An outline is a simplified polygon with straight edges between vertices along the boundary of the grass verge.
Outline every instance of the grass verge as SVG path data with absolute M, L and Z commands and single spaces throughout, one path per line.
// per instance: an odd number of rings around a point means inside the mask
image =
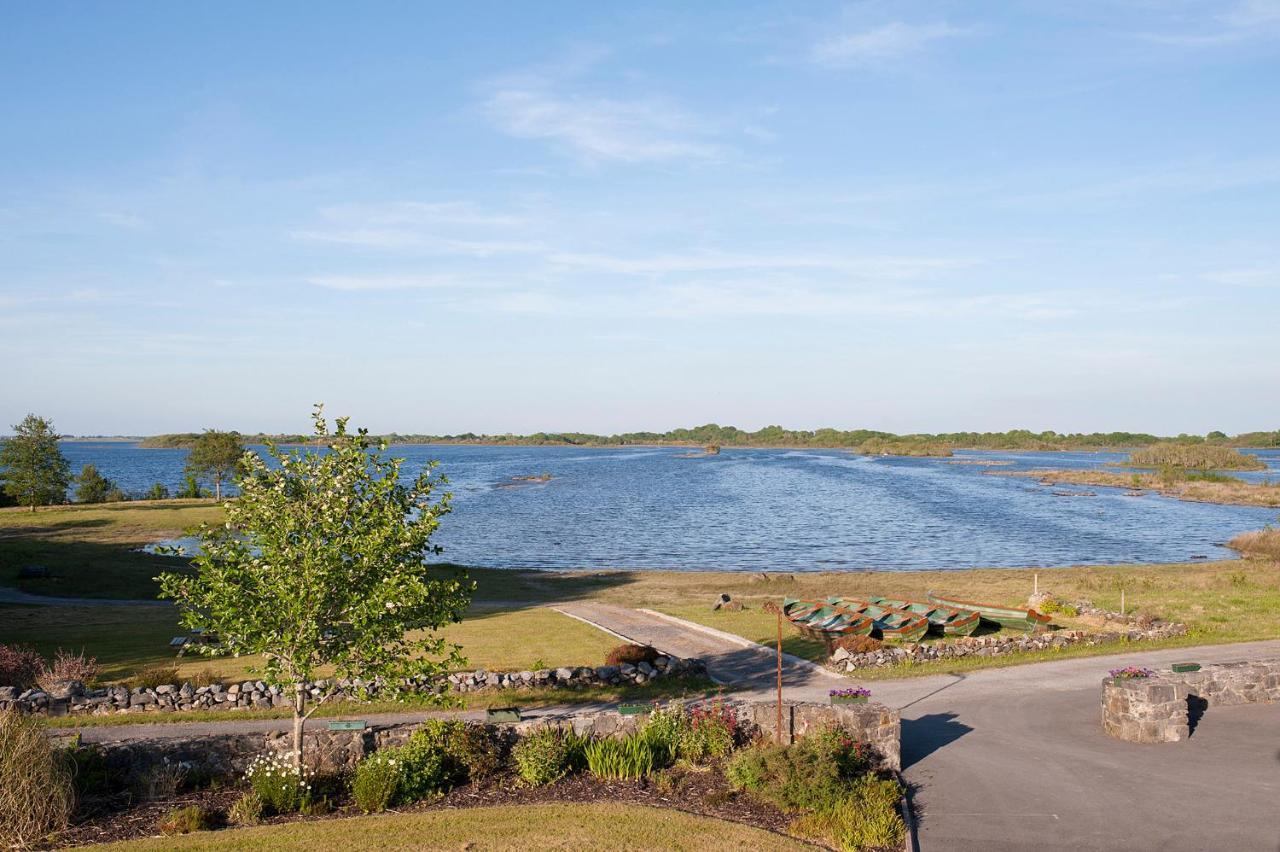
M 484 807 L 302 822 L 180 837 L 157 838 L 106 845 L 103 850 L 274 850 L 427 849 L 511 850 L 546 849 L 615 850 L 632 849 L 702 850 L 710 848 L 776 850 L 797 850 L 818 848 L 795 839 L 726 821 L 671 810 L 610 803 Z

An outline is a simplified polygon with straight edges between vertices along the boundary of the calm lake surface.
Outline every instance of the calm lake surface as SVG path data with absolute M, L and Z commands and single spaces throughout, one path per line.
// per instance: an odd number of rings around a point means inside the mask
M 1094 467 L 1125 459 L 1125 453 L 963 452 L 950 459 L 869 458 L 838 451 L 725 450 L 718 456 L 682 458 L 683 448 L 486 447 L 405 445 L 392 448 L 412 475 L 427 460 L 438 459 L 454 496 L 453 513 L 445 518 L 437 539 L 449 561 L 478 566 L 560 568 L 653 568 L 691 570 L 796 571 L 1050 566 L 1227 558 L 1235 554 L 1221 545 L 1233 535 L 1276 521 L 1276 510 L 1180 502 L 1156 496 L 1126 497 L 1121 489 L 1040 486 L 1028 479 L 983 475 L 988 471 Z M 75 472 L 88 461 L 127 491 L 140 493 L 157 481 L 175 491 L 181 482 L 186 450 L 141 449 L 127 442 L 68 442 L 61 445 Z M 1280 478 L 1280 450 L 1257 451 L 1271 469 L 1241 476 L 1247 479 Z M 543 474 L 553 474 L 549 482 L 511 485 L 511 477 Z M 974 460 L 1010 462 L 997 468 L 950 462 Z M 1054 491 L 1095 491 L 1098 496 L 1054 496 Z

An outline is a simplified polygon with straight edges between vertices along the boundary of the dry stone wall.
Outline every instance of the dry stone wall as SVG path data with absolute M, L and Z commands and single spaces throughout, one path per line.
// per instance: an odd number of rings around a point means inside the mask
M 1179 673 L 1170 671 L 1143 678 L 1105 678 L 1102 685 L 1102 724 L 1107 733 L 1120 739 L 1141 743 L 1177 742 L 1190 737 L 1192 715 L 1211 707 L 1280 701 L 1280 658 L 1253 662 L 1244 661 L 1203 666 L 1199 671 Z
M 257 681 L 199 686 L 188 683 L 157 686 L 153 688 L 116 686 L 90 689 L 75 681 L 62 684 L 51 692 L 0 686 L 0 709 L 11 708 L 24 712 L 48 715 L 94 715 L 186 711 L 244 711 L 291 707 L 293 697 L 280 687 Z M 659 678 L 706 676 L 705 664 L 699 660 L 659 656 L 653 664 L 589 667 L 564 667 L 516 672 L 475 671 L 448 675 L 448 688 L 458 692 L 548 687 L 578 689 L 594 686 L 642 684 Z M 338 683 L 338 694 L 355 699 L 364 688 L 376 696 L 379 684 L 356 681 Z M 331 686 L 327 680 L 308 686 L 311 696 L 320 697 Z M 416 687 L 421 693 L 442 691 L 446 684 L 437 681 Z

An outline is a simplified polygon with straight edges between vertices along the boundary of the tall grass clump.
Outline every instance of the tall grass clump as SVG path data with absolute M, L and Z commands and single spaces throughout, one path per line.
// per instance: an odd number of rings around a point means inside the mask
M 517 772 L 526 785 L 537 786 L 553 783 L 568 774 L 583 763 L 586 740 L 572 733 L 549 727 L 539 729 L 522 738 L 511 752 Z
M 1246 532 L 1236 536 L 1227 542 L 1227 546 L 1248 557 L 1270 559 L 1280 561 L 1280 528 L 1274 527 L 1267 527 L 1262 530 Z
M 73 681 L 88 685 L 95 683 L 99 670 L 96 658 L 86 656 L 84 652 L 76 653 L 58 649 L 51 664 L 44 667 L 38 679 L 38 684 L 42 690 L 49 692 L 59 684 Z
M 621 739 L 606 738 L 588 742 L 583 749 L 588 771 L 598 778 L 610 780 L 637 780 L 647 777 L 662 765 L 666 756 L 664 748 L 638 732 Z
M 1189 470 L 1265 470 L 1267 465 L 1254 455 L 1241 453 L 1232 448 L 1213 445 L 1166 443 L 1131 452 L 1126 466 L 1158 469 L 1168 467 Z
M 4 709 L 0 714 L 0 847 L 21 849 L 34 844 L 67 826 L 74 804 L 72 780 L 68 763 L 58 759 L 38 720 Z

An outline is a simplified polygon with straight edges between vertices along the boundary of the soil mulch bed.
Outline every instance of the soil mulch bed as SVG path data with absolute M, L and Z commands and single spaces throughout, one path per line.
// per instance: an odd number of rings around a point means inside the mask
M 463 785 L 434 800 L 391 810 L 396 813 L 495 806 L 561 803 L 617 802 L 669 809 L 739 823 L 790 836 L 787 828 L 794 817 L 768 804 L 731 789 L 719 765 L 700 767 L 676 766 L 646 781 L 605 781 L 586 774 L 573 775 L 547 786 L 525 787 L 513 773 L 505 773 L 490 780 Z M 216 814 L 218 828 L 225 827 L 224 814 L 245 791 L 242 787 L 191 791 L 160 802 L 131 803 L 126 796 L 87 800 L 77 821 L 48 849 L 159 836 L 158 825 L 171 810 L 196 804 Z M 305 817 L 295 814 L 267 818 L 262 823 L 267 825 L 309 820 L 362 816 L 339 784 L 329 796 L 342 803 L 323 816 Z

